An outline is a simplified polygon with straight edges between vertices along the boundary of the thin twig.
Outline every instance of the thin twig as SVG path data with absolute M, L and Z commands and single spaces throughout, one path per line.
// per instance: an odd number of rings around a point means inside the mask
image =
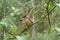
M 50 14 L 49 11 L 48 7 L 49 9 L 49 2 L 51 1 L 48 1 L 47 6 L 47 13 L 49 25 L 49 34 L 50 32 L 51 26 L 49 14 Z
M 56 4 L 49 12 L 50 13 L 56 8 Z

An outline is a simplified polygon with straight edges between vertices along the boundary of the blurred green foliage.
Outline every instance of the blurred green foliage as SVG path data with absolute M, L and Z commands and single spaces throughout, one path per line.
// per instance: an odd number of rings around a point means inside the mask
M 25 15 L 25 13 L 29 13 L 31 15 L 31 17 L 34 15 L 34 20 L 35 20 L 35 22 L 39 20 L 39 22 L 34 25 L 36 26 L 37 33 L 36 33 L 36 40 L 60 40 L 60 0 L 23 0 L 23 1 L 22 0 L 0 0 L 0 40 L 30 40 L 30 35 L 29 32 L 32 31 L 28 29 L 28 31 L 26 31 L 26 35 L 23 33 L 20 36 L 21 31 L 24 29 L 21 24 L 20 24 L 21 22 L 20 22 L 20 19 Z M 48 29 L 49 29 L 48 19 L 47 19 L 47 16 L 45 18 L 43 18 L 48 13 L 46 12 L 47 10 L 46 10 L 46 7 L 47 7 L 47 2 L 49 1 L 49 5 L 48 8 L 50 12 L 51 9 L 53 9 L 50 13 L 49 15 L 50 15 L 50 21 L 51 21 L 51 30 L 50 29 L 51 33 L 48 33 Z M 59 3 L 57 3 L 59 1 Z M 55 6 L 56 6 L 56 7 Z M 55 8 L 54 7 L 55 7 Z M 53 9 L 54 8 L 54 9 Z M 29 32 L 28 31 L 29 31 Z

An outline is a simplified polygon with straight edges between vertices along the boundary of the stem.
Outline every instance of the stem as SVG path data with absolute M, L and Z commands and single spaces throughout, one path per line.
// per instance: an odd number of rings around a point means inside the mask
M 49 1 L 47 4 L 47 13 L 49 25 L 49 34 L 50 32 L 51 26 L 49 14 L 49 8 L 48 10 L 49 6 Z
M 32 31 L 31 40 L 35 40 L 35 36 L 36 32 L 35 30 L 36 30 L 35 26 L 33 24 L 32 28 Z M 34 24 L 34 13 L 33 15 L 33 22 Z

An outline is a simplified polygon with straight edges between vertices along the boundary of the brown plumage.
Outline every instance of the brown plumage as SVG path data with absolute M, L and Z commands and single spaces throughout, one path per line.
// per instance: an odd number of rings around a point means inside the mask
M 33 23 L 29 15 L 26 15 L 20 20 L 22 25 L 23 25 L 24 29 L 21 33 L 22 33 L 28 29 L 33 25 Z

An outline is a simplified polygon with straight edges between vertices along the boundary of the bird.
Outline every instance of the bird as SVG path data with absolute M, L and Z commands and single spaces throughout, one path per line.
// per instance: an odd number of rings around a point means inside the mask
M 27 14 L 23 16 L 21 20 L 20 20 L 22 25 L 24 26 L 24 30 L 22 30 L 21 34 L 28 30 L 33 24 L 32 20 L 31 19 L 30 15 Z

